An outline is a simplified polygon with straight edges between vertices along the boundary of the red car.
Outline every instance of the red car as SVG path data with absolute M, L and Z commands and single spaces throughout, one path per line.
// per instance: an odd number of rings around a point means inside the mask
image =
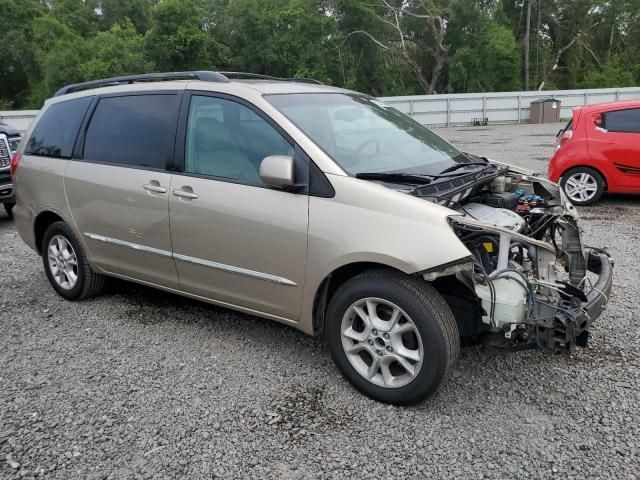
M 571 201 L 577 205 L 586 205 L 596 202 L 605 191 L 612 193 L 640 193 L 640 100 L 590 105 L 574 109 L 572 119 L 565 128 L 558 133 L 556 140 L 556 151 L 548 166 L 548 179 L 559 183 Z

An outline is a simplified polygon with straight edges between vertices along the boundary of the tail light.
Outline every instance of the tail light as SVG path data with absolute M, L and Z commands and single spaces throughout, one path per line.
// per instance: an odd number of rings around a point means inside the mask
M 556 144 L 556 150 L 557 150 L 565 144 L 572 138 L 573 134 L 573 130 L 565 130 L 558 138 Z
M 10 172 L 11 176 L 14 176 L 21 160 L 22 159 L 22 155 L 21 154 L 16 152 L 17 153 L 14 153 L 11 159 L 10 166 Z

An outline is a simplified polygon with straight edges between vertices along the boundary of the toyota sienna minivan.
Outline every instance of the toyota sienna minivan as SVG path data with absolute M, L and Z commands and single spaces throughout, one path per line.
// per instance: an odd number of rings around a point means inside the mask
M 66 86 L 45 104 L 11 161 L 11 170 L 16 187 L 15 221 L 22 239 L 42 257 L 46 275 L 57 293 L 69 300 L 80 300 L 99 293 L 107 276 L 124 279 L 284 323 L 311 335 L 323 334 L 338 368 L 357 389 L 374 399 L 395 404 L 411 404 L 432 396 L 452 372 L 462 340 L 507 349 L 537 347 L 553 354 L 586 345 L 588 329 L 607 304 L 612 282 L 612 262 L 605 249 L 585 247 L 575 209 L 556 185 L 531 172 L 461 151 L 428 129 L 388 105 L 369 96 L 303 79 L 280 79 L 250 74 L 207 72 L 182 72 L 113 78 Z

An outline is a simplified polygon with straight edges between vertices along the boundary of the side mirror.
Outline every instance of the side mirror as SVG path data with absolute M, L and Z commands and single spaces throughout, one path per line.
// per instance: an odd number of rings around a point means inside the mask
M 259 173 L 261 180 L 266 184 L 278 188 L 290 188 L 295 186 L 294 169 L 294 161 L 292 157 L 287 155 L 272 155 L 264 158 L 260 165 Z

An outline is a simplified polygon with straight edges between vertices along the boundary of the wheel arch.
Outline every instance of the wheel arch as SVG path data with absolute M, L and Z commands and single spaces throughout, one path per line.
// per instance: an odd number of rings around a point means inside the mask
M 483 324 L 481 320 L 481 305 L 477 295 L 453 275 L 449 275 L 436 278 L 432 281 L 423 280 L 427 283 L 431 284 L 443 298 L 451 310 L 458 326 L 461 336 L 474 339 L 483 331 Z M 407 273 L 389 265 L 375 262 L 355 262 L 340 266 L 326 276 L 320 285 L 316 292 L 313 305 L 313 331 L 316 336 L 324 332 L 325 316 L 329 304 L 333 296 L 342 285 L 355 276 L 368 270 L 380 269 L 398 272 L 406 275 Z
M 35 246 L 39 254 L 42 255 L 42 242 L 45 233 L 48 227 L 52 224 L 59 221 L 64 221 L 64 219 L 57 214 L 49 210 L 46 210 L 39 213 L 36 217 L 34 223 L 34 232 Z
M 355 276 L 368 270 L 379 269 L 390 270 L 405 273 L 398 269 L 387 264 L 376 262 L 363 261 L 345 264 L 335 269 L 325 276 L 316 291 L 313 303 L 313 330 L 316 335 L 324 333 L 325 314 L 330 301 L 339 287 Z
M 446 275 L 429 282 L 442 297 L 449 307 L 454 317 L 459 330 L 460 336 L 471 341 L 475 341 L 481 333 L 487 329 L 487 325 L 482 322 L 482 303 L 474 290 L 454 275 Z
M 579 168 L 587 168 L 593 170 L 599 174 L 600 174 L 604 182 L 604 190 L 607 191 L 609 184 L 609 180 L 607 175 L 603 169 L 594 166 L 590 164 L 580 162 L 572 165 L 564 169 L 560 175 L 559 174 L 559 179 L 558 183 L 561 183 L 563 177 L 570 171 Z

